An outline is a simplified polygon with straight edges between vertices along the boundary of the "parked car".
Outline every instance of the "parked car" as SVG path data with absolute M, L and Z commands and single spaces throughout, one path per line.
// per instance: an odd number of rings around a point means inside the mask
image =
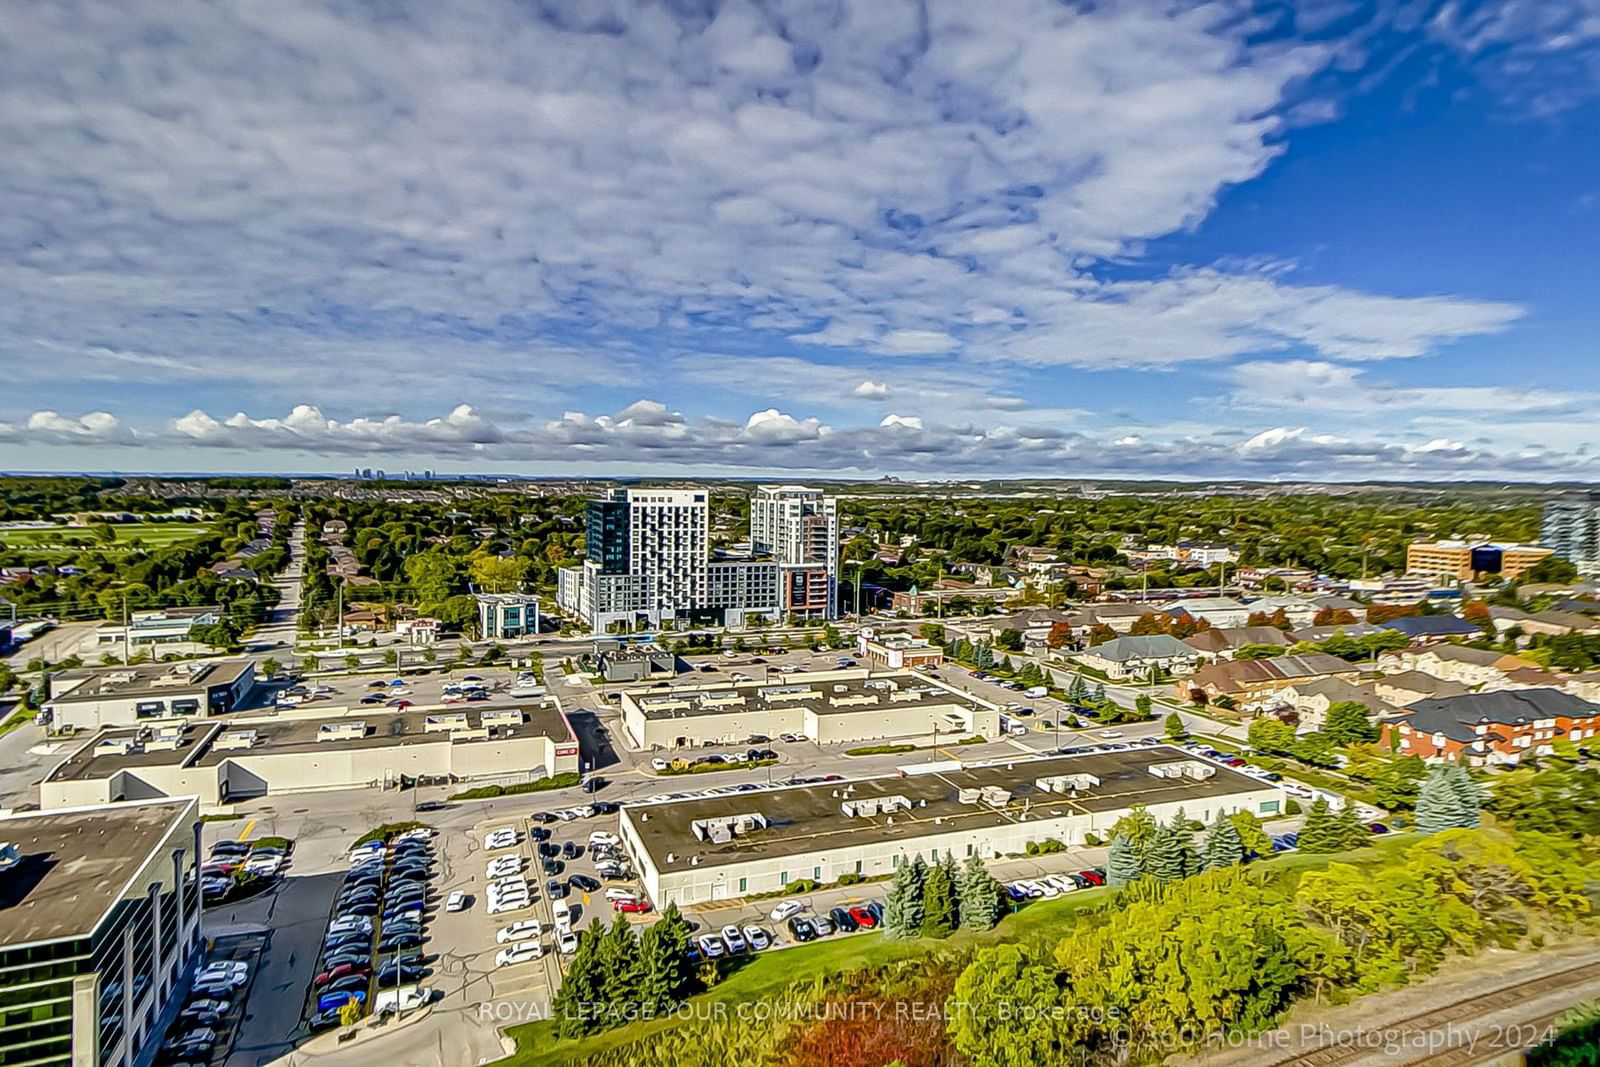
M 770 914 L 770 920 L 776 923 L 782 922 L 796 916 L 803 910 L 803 906 L 799 901 L 782 901 Z
M 796 915 L 788 920 L 788 927 L 795 940 L 801 942 L 809 942 L 817 939 L 818 935 L 814 927 L 806 918 Z
M 651 906 L 647 900 L 641 899 L 618 900 L 613 903 L 614 911 L 620 913 L 645 913 L 649 911 Z
M 855 932 L 860 926 L 843 906 L 837 906 L 829 911 L 828 918 L 834 927 L 843 932 Z
M 824 936 L 828 936 L 835 932 L 834 926 L 830 919 L 822 916 L 808 916 L 808 920 L 819 937 Z
M 720 937 L 716 935 L 704 935 L 697 939 L 697 943 L 703 956 L 707 959 L 717 959 L 726 954 L 727 949 Z
M 878 924 L 877 919 L 869 909 L 863 906 L 856 906 L 848 909 L 848 914 L 855 922 L 859 928 L 868 929 L 875 928 Z
M 350 1001 L 354 1000 L 359 1004 L 366 1004 L 366 992 L 362 990 L 354 991 L 330 993 L 319 996 L 317 1003 L 317 1012 L 337 1011 Z
M 568 877 L 569 884 L 581 891 L 588 892 L 594 892 L 600 890 L 601 884 L 596 878 L 580 874 L 573 874 Z
M 390 986 L 403 982 L 415 982 L 427 977 L 429 972 L 426 967 L 419 965 L 401 965 L 389 964 L 377 971 L 376 980 L 379 987 Z
M 451 892 L 446 902 L 446 911 L 451 912 L 459 912 L 465 910 L 469 905 L 469 899 L 466 893 L 458 890 Z
M 761 926 L 749 925 L 742 930 L 744 939 L 749 948 L 754 951 L 764 950 L 772 945 L 772 938 Z
M 558 931 L 556 937 L 557 949 L 561 954 L 570 955 L 576 952 L 578 947 L 578 937 L 575 931 L 568 929 Z
M 500 950 L 497 954 L 495 960 L 496 966 L 504 966 L 513 965 L 538 959 L 543 956 L 543 948 L 537 940 L 530 940 L 514 944 Z
M 538 919 L 515 922 L 497 931 L 497 943 L 505 944 L 540 937 L 542 933 L 542 925 Z

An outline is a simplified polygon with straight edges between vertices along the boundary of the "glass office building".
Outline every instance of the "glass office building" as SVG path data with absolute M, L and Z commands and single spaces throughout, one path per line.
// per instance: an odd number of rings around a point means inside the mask
M 151 1061 L 157 1035 L 185 980 L 201 940 L 198 880 L 200 825 L 197 799 L 181 798 L 21 814 L 0 819 L 0 1067 L 130 1067 Z

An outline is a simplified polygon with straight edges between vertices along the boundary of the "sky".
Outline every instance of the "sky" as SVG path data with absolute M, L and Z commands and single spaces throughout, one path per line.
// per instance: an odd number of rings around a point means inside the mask
M 132 0 L 39 0 L 0 8 L 0 469 L 342 472 L 354 467 L 559 475 L 824 473 L 837 476 L 1600 480 L 1600 301 L 1600 0 L 1124 0 L 809 0 L 289 0 L 158 5 Z

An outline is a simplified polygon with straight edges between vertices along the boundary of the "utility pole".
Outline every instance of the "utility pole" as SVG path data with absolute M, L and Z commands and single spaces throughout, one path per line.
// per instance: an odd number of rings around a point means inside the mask
M 128 618 L 126 593 L 123 593 L 121 598 L 122 608 L 122 621 L 124 644 L 124 665 L 131 663 L 131 638 Z
M 342 621 L 343 607 L 344 581 L 342 577 L 337 589 L 336 610 L 336 617 L 335 621 L 338 644 L 338 649 L 343 650 L 344 629 Z

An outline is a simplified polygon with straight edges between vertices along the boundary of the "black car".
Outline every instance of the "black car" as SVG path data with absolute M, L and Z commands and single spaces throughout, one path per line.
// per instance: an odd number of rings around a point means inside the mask
M 169 1038 L 168 1042 L 161 1047 L 160 1058 L 167 1063 L 203 1060 L 209 1059 L 215 1046 L 215 1033 L 208 1031 L 198 1031 Z
M 417 805 L 415 810 L 419 812 L 427 812 L 443 810 L 449 806 L 445 801 L 439 800 L 434 800 L 430 801 L 425 801 Z
M 795 940 L 802 942 L 807 942 L 817 939 L 818 935 L 815 929 L 809 921 L 803 917 L 795 916 L 788 921 L 788 927 Z
M 750 745 L 756 745 L 768 743 L 771 739 L 768 735 L 760 734 L 753 734 L 746 739 L 746 743 Z
M 580 856 L 582 851 L 581 847 L 574 842 L 570 841 L 565 842 L 561 850 L 561 854 L 565 859 L 570 860 L 576 859 Z
M 380 966 L 385 968 L 394 966 L 411 967 L 420 967 L 426 962 L 424 954 L 417 952 L 411 952 L 394 956 L 382 961 Z
M 829 918 L 837 929 L 843 932 L 853 932 L 859 929 L 859 923 L 842 907 L 835 907 L 829 911 Z
M 543 864 L 543 871 L 548 876 L 553 876 L 560 875 L 564 869 L 564 864 L 561 860 L 551 859 L 546 859 Z
M 326 937 L 324 944 L 324 952 L 333 952 L 350 945 L 364 945 L 370 941 L 370 935 L 357 931 L 348 931 Z
M 594 892 L 600 889 L 601 883 L 595 878 L 580 874 L 574 874 L 569 877 L 568 881 L 571 886 L 581 891 Z
M 351 974 L 327 984 L 319 990 L 319 996 L 331 993 L 337 993 L 363 991 L 368 988 L 369 980 L 367 975 Z
M 347 906 L 378 902 L 383 895 L 377 888 L 363 888 L 341 894 L 336 900 L 336 908 L 341 909 Z
M 549 824 L 558 821 L 558 817 L 549 812 L 537 812 L 528 817 L 533 821 L 542 824 Z
M 395 866 L 392 876 L 393 883 L 412 881 L 424 882 L 433 878 L 433 873 L 428 864 L 413 863 Z
M 335 912 L 336 918 L 343 918 L 351 916 L 372 917 L 378 913 L 379 906 L 376 900 L 341 905 Z
M 335 1009 L 319 1013 L 311 1017 L 306 1024 L 308 1031 L 315 1033 L 334 1028 L 341 1024 L 341 1009 Z
M 620 804 L 613 802 L 597 802 L 592 803 L 597 815 L 605 815 L 617 813 L 620 809 Z
M 1092 888 L 1093 883 L 1081 875 L 1076 873 L 1069 873 L 1066 875 L 1074 884 L 1075 888 L 1080 889 Z
M 549 840 L 551 836 L 551 831 L 543 827 L 534 827 L 530 829 L 530 839 L 536 842 L 541 842 Z
M 561 855 L 561 849 L 559 845 L 553 842 L 546 841 L 540 844 L 538 852 L 541 857 L 552 858 Z
M 408 932 L 386 937 L 378 944 L 378 952 L 385 953 L 401 950 L 419 948 L 423 943 L 423 938 L 420 933 L 412 933 Z
M 397 967 L 391 965 L 381 968 L 377 973 L 376 979 L 379 987 L 419 981 L 426 977 L 429 973 L 427 968 L 419 965 L 401 965 Z
M 364 945 L 359 947 L 327 955 L 322 961 L 322 970 L 330 970 L 336 967 L 348 964 L 360 966 L 369 966 L 371 961 L 371 955 L 368 947 Z
M 872 901 L 865 906 L 878 922 L 880 928 L 883 923 L 884 911 L 883 904 L 879 901 Z
M 222 1013 L 206 1009 L 185 1009 L 176 1017 L 175 1026 L 179 1028 L 208 1027 L 218 1027 L 225 1017 Z
M 547 884 L 547 891 L 552 899 L 562 899 L 568 896 L 569 890 L 567 884 L 559 880 L 552 879 Z

